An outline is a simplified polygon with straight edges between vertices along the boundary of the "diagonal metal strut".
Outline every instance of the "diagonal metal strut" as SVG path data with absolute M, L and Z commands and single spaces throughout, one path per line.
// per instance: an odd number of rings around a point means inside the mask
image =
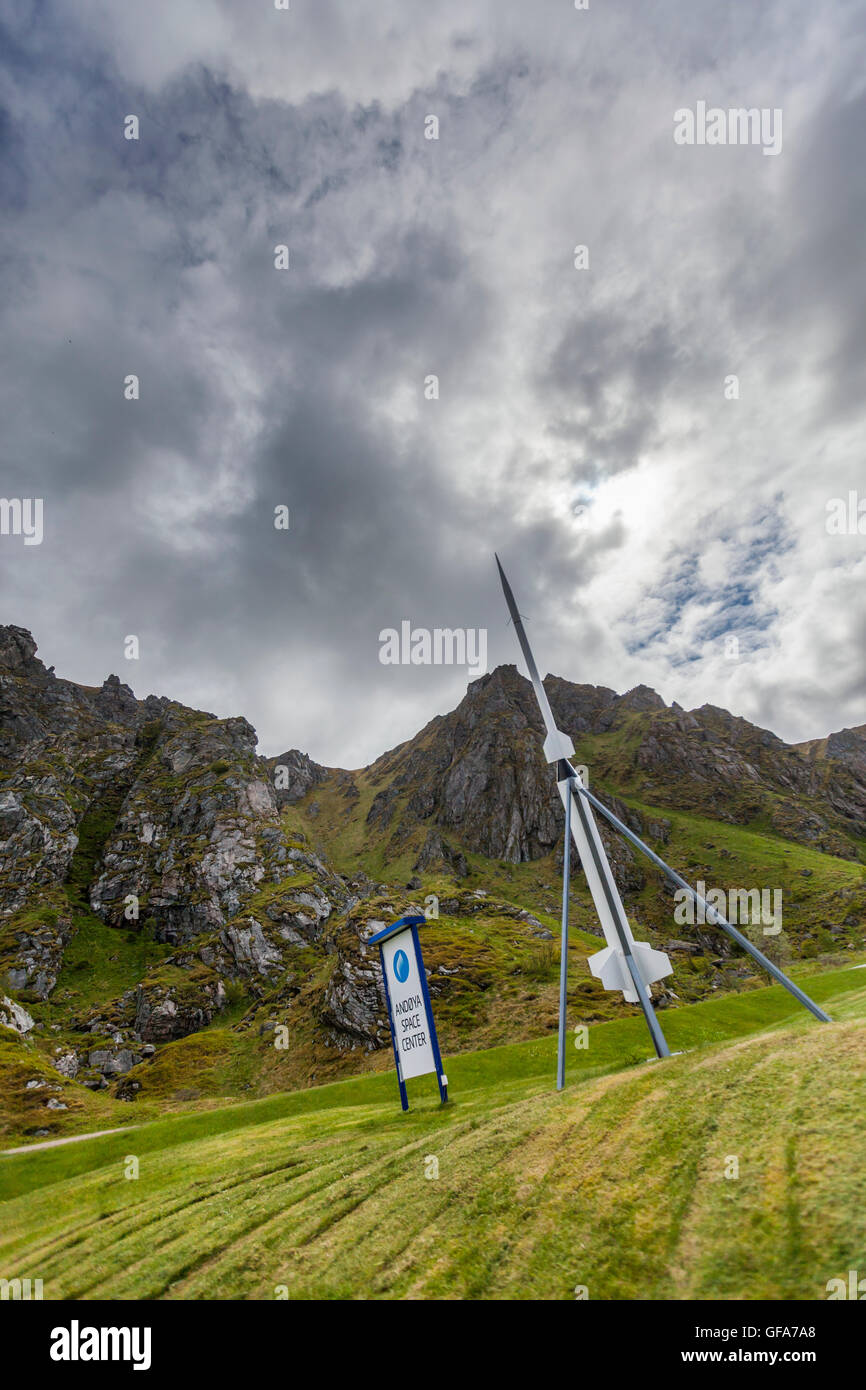
M 703 907 L 708 924 L 719 926 L 820 1021 L 831 1022 L 831 1018 L 802 990 L 772 962 L 743 934 L 722 916 L 718 909 L 709 904 L 678 874 L 652 850 L 576 778 L 579 795 L 592 805 L 608 822 L 663 871 L 668 878 L 688 893 L 697 905 Z

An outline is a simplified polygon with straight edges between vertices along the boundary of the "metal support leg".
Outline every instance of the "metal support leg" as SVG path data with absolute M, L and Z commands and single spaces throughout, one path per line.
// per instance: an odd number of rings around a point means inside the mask
M 662 1058 L 670 1056 L 670 1051 L 654 1010 L 648 989 L 644 982 L 631 951 L 624 910 L 613 885 L 612 874 L 609 881 L 603 870 L 600 852 L 590 831 L 588 809 L 579 798 L 574 805 L 579 820 L 584 822 L 586 840 L 590 854 L 594 859 L 621 950 L 633 983 L 658 1057 Z M 576 775 L 569 784 L 572 797 L 590 796 Z
M 657 1057 L 662 1058 L 670 1056 L 670 1050 L 659 1023 L 652 1005 L 647 988 L 639 971 L 633 955 L 629 952 L 625 958 L 633 982 L 649 1029 Z
M 560 980 L 558 1053 L 557 1068 L 557 1090 L 562 1090 L 565 1083 L 565 1055 L 566 1033 L 569 907 L 571 836 L 571 814 L 572 796 L 568 795 L 564 798 L 565 812 L 565 830 L 563 854 L 563 871 Z

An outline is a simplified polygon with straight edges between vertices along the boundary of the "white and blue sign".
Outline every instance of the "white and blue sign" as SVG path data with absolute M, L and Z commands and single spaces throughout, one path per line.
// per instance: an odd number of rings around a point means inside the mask
M 427 921 L 424 917 L 406 916 L 371 938 L 369 944 L 379 945 L 396 1064 L 403 1110 L 408 1109 L 405 1080 L 431 1073 L 436 1073 L 443 1104 L 447 1099 L 447 1078 L 443 1072 L 417 929 Z

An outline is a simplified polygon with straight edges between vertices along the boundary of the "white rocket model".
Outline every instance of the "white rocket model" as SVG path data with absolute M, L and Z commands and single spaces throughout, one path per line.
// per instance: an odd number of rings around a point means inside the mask
M 574 755 L 573 743 L 567 734 L 557 728 L 544 687 L 541 681 L 510 586 L 497 556 L 496 560 L 505 597 L 534 689 L 546 730 L 544 753 L 548 762 L 558 764 L 557 780 L 572 835 L 607 943 L 606 948 L 587 958 L 591 972 L 607 990 L 621 991 L 626 1001 L 642 1005 L 658 1054 L 664 1057 L 670 1053 L 650 1003 L 649 986 L 672 973 L 673 968 L 666 954 L 643 942 L 635 942 L 619 894 L 591 807 L 574 785 L 582 781 L 568 760 Z
M 640 1001 L 627 958 L 629 950 L 644 983 L 647 987 L 671 974 L 673 968 L 666 954 L 653 948 L 647 943 L 634 940 L 592 811 L 578 794 L 571 821 L 572 834 L 608 946 L 587 959 L 591 973 L 600 980 L 605 989 L 622 991 L 625 1000 L 634 1004 Z M 571 792 L 567 778 L 558 784 L 563 801 Z

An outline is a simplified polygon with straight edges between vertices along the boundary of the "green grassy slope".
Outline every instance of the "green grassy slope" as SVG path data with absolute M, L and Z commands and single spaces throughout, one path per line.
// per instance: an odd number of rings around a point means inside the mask
M 0 1269 L 6 1277 L 43 1278 L 46 1298 L 149 1298 L 399 1297 L 570 1298 L 584 1284 L 591 1298 L 824 1298 L 827 1280 L 866 1263 L 866 1214 L 860 1197 L 866 1146 L 860 1121 L 866 1096 L 866 971 L 847 970 L 812 976 L 808 986 L 838 1020 L 829 1026 L 813 1022 L 777 987 L 667 1011 L 663 1018 L 672 1046 L 690 1050 L 663 1063 L 644 1063 L 648 1047 L 638 1018 L 600 1024 L 590 1030 L 588 1050 L 569 1050 L 569 1085 L 561 1096 L 551 1091 L 554 1038 L 459 1056 L 447 1062 L 453 1103 L 440 1110 L 427 1080 L 411 1085 L 412 1111 L 400 1114 L 393 1077 L 384 1074 L 149 1124 L 126 1134 L 0 1161 Z M 138 1179 L 123 1176 L 130 1154 L 140 1160 Z M 724 1177 L 735 1156 L 740 1176 Z

